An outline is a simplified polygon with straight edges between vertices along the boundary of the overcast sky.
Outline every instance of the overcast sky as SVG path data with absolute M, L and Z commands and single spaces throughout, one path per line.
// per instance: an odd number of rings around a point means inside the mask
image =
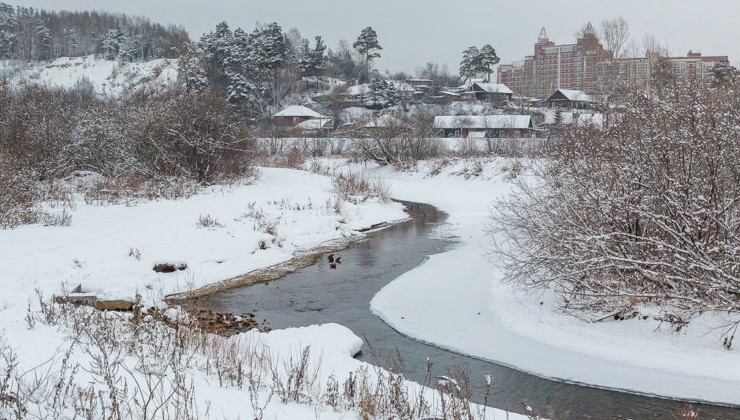
M 504 63 L 521 60 L 524 55 L 532 54 L 532 48 L 541 27 L 545 27 L 551 40 L 560 43 L 574 43 L 574 33 L 589 20 L 596 26 L 604 19 L 622 16 L 628 21 L 632 38 L 641 45 L 645 34 L 652 35 L 675 55 L 683 55 L 690 49 L 709 55 L 729 55 L 731 63 L 737 63 L 740 58 L 740 1 L 734 0 L 481 0 L 172 0 L 0 0 L 7 3 L 54 10 L 101 10 L 146 16 L 159 23 L 184 25 L 193 39 L 213 29 L 218 22 L 227 21 L 232 28 L 241 27 L 250 32 L 257 22 L 263 23 L 278 22 L 285 31 L 295 26 L 306 39 L 320 34 L 332 49 L 341 38 L 353 42 L 363 27 L 372 26 L 376 31 L 383 50 L 375 66 L 381 70 L 413 72 L 416 67 L 430 61 L 448 65 L 451 71 L 456 72 L 463 50 L 469 46 L 491 43 Z

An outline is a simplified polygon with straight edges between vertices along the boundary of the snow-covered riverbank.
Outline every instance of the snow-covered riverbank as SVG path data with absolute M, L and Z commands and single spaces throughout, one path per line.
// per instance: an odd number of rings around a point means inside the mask
M 449 222 L 441 234 L 459 237 L 460 244 L 452 251 L 433 256 L 424 264 L 402 276 L 379 292 L 372 302 L 372 310 L 402 333 L 417 339 L 469 355 L 493 361 L 544 377 L 639 393 L 728 404 L 740 404 L 740 357 L 737 350 L 727 351 L 721 347 L 718 330 L 711 330 L 723 321 L 705 316 L 678 333 L 652 319 L 589 323 L 558 312 L 553 296 L 537 291 L 518 291 L 501 281 L 501 273 L 489 260 L 490 239 L 486 234 L 491 204 L 511 191 L 511 161 L 502 159 L 480 164 L 473 162 L 456 161 L 430 177 L 433 167 L 421 163 L 419 172 L 397 172 L 384 168 L 371 172 L 389 184 L 393 198 L 429 203 L 449 213 Z
M 110 405 L 114 394 L 128 401 L 129 416 L 141 415 L 146 388 L 151 386 L 158 404 L 166 402 L 167 411 L 186 407 L 197 417 L 236 418 L 240 417 L 349 419 L 359 417 L 357 406 L 332 406 L 346 397 L 341 393 L 331 402 L 322 393 L 331 393 L 330 381 L 344 382 L 352 375 L 357 384 L 360 371 L 372 381 L 381 371 L 352 358 L 363 342 L 347 328 L 334 324 L 261 333 L 254 330 L 226 340 L 211 338 L 208 345 L 174 345 L 166 329 L 160 339 L 137 343 L 137 337 L 157 327 L 138 328 L 135 324 L 120 323 L 114 315 L 111 322 L 91 321 L 84 312 L 73 315 L 40 310 L 36 289 L 47 299 L 81 285 L 82 290 L 106 299 L 131 299 L 139 292 L 145 305 L 161 306 L 165 294 L 183 292 L 287 260 L 295 254 L 329 241 L 340 241 L 362 238 L 358 230 L 380 223 L 407 218 L 400 204 L 370 199 L 366 201 L 338 199 L 330 177 L 295 170 L 262 168 L 257 181 L 249 185 L 213 187 L 188 199 L 139 203 L 135 205 L 86 205 L 80 198 L 74 205 L 69 226 L 30 225 L 0 232 L 0 370 L 17 363 L 13 371 L 29 392 L 35 390 L 34 401 L 24 400 L 24 408 L 41 416 L 70 418 L 81 409 L 68 400 L 66 404 L 58 404 L 53 385 L 62 382 L 78 385 L 82 391 L 96 390 L 100 403 Z M 307 389 L 316 395 L 295 396 L 304 403 L 283 402 L 270 370 L 300 362 L 302 349 L 310 346 L 309 372 L 316 372 L 317 381 Z M 243 376 L 258 370 L 258 382 L 239 386 L 239 380 L 222 378 L 225 367 L 218 353 L 226 351 L 227 360 L 245 362 Z M 185 270 L 159 274 L 151 269 L 158 263 L 186 264 Z M 106 382 L 106 377 L 96 368 L 102 357 L 112 365 L 114 384 Z M 184 392 L 190 400 L 174 404 L 172 395 Z M 406 382 L 411 398 L 419 393 L 420 386 Z M 489 409 L 485 418 L 503 418 L 503 412 Z M 176 364 L 166 354 L 170 351 L 184 353 Z M 33 379 L 40 376 L 47 391 L 34 388 Z M 9 404 L 0 417 L 13 411 Z M 288 370 L 278 375 L 287 381 Z M 436 398 L 430 390 L 428 402 Z

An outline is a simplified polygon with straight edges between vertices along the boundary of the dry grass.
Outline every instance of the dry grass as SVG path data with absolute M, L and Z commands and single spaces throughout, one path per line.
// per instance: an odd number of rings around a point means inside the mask
M 334 191 L 341 199 L 353 202 L 358 202 L 365 201 L 371 198 L 376 198 L 384 202 L 389 201 L 389 189 L 388 185 L 379 180 L 372 180 L 360 173 L 348 172 L 350 173 L 341 173 L 334 176 L 333 181 Z
M 278 358 L 267 348 L 239 338 L 229 339 L 206 333 L 183 319 L 159 319 L 144 315 L 138 300 L 133 314 L 99 312 L 86 307 L 49 303 L 40 294 L 36 309 L 29 308 L 27 318 L 28 328 L 37 328 L 41 325 L 59 327 L 71 337 L 63 349 L 43 366 L 27 372 L 19 371 L 19 356 L 0 339 L 0 418 L 25 418 L 31 413 L 38 418 L 80 417 L 85 418 L 156 418 L 195 419 L 207 414 L 208 409 L 202 406 L 204 400 L 196 395 L 196 378 L 204 376 L 220 387 L 243 391 L 256 419 L 261 419 L 267 406 L 276 402 L 312 405 L 319 411 L 329 409 L 341 412 L 356 412 L 360 418 L 385 418 L 412 419 L 432 415 L 453 419 L 482 419 L 486 408 L 471 405 L 465 379 L 458 380 L 462 386 L 451 389 L 439 387 L 436 391 L 407 382 L 401 374 L 368 365 L 342 378 L 332 376 L 323 382 L 320 378 L 321 360 L 306 348 L 285 359 Z

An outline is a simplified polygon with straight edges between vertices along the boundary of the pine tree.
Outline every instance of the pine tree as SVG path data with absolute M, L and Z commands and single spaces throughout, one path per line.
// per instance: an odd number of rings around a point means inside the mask
M 557 107 L 554 112 L 554 119 L 549 131 L 549 138 L 555 138 L 557 137 L 562 126 L 564 121 L 562 110 L 560 107 Z
M 130 62 L 136 60 L 137 57 L 140 50 L 140 43 L 141 45 L 140 37 L 137 35 L 123 36 L 119 44 L 118 59 L 123 62 Z
M 120 28 L 116 28 L 108 31 L 104 36 L 101 41 L 101 48 L 104 58 L 108 60 L 113 60 L 117 58 L 119 54 L 121 47 L 122 43 L 124 42 L 125 38 Z
M 273 71 L 279 68 L 285 62 L 287 50 L 287 44 L 281 28 L 277 23 L 272 23 L 264 28 L 254 30 L 250 37 L 250 44 L 252 44 L 252 57 L 258 67 Z
M 192 44 L 186 44 L 181 51 L 181 55 L 178 61 L 178 76 L 187 93 L 202 92 L 207 90 L 209 86 L 209 82 L 202 62 L 203 52 L 196 46 Z
M 0 58 L 9 59 L 13 57 L 17 34 L 17 24 L 15 11 L 13 7 L 7 4 L 0 3 Z
M 490 44 L 486 44 L 479 50 L 480 56 L 479 63 L 481 72 L 485 73 L 487 77 L 486 81 L 490 82 L 490 76 L 493 71 L 493 67 L 500 62 L 500 58 L 498 57 L 494 48 Z
M 353 55 L 347 41 L 340 41 L 340 42 L 336 51 L 328 50 L 327 57 L 329 63 L 329 67 L 334 71 L 335 76 L 343 77 L 347 80 L 361 77 L 363 70 L 353 57 Z
M 299 60 L 298 64 L 303 76 L 311 77 L 316 76 L 316 86 L 318 87 L 320 72 L 324 69 L 326 61 L 326 46 L 320 36 L 315 36 L 315 45 L 312 50 L 309 46 L 308 40 L 304 40 L 301 45 L 300 54 L 301 58 Z
M 481 53 L 479 49 L 475 46 L 471 46 L 463 52 L 463 57 L 460 64 L 460 68 L 459 72 L 461 77 L 466 80 L 469 80 L 477 75 L 482 66 L 481 63 Z
M 382 104 L 384 106 L 391 106 L 395 104 L 401 99 L 398 91 L 393 84 L 379 77 L 375 77 L 368 86 L 371 93 L 371 98 L 376 105 Z
M 738 69 L 731 65 L 729 61 L 725 56 L 711 69 L 712 80 L 711 78 L 711 85 L 716 88 L 725 88 L 733 85 L 738 80 Z
M 361 31 L 361 33 L 357 39 L 353 44 L 353 46 L 364 58 L 365 69 L 364 73 L 365 81 L 369 76 L 369 66 L 370 60 L 380 57 L 378 50 L 382 50 L 382 48 L 379 44 L 375 30 L 371 27 L 367 27 Z

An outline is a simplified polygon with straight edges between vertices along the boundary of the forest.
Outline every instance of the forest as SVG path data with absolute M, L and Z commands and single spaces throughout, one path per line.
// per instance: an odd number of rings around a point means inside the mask
M 177 57 L 182 46 L 189 42 L 189 36 L 183 27 L 158 25 L 143 17 L 131 17 L 126 15 L 92 11 L 79 12 L 39 10 L 31 7 L 17 7 L 4 3 L 0 3 L 0 59 L 9 59 L 25 61 L 50 60 L 62 57 L 74 57 L 94 54 L 124 61 L 139 61 L 157 58 L 172 58 Z

